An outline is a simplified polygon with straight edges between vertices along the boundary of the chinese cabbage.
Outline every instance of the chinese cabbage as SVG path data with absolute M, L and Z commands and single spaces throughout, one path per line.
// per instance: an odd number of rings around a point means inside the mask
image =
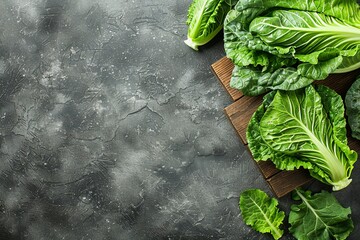
M 195 50 L 198 50 L 198 47 L 207 43 L 212 39 L 222 30 L 225 17 L 229 10 L 235 5 L 237 1 L 233 0 L 194 0 L 189 7 L 187 23 L 189 27 L 188 28 L 187 40 L 184 41 L 187 45 Z
M 274 91 L 265 95 L 264 101 L 252 117 L 249 123 L 246 136 L 248 141 L 250 151 L 256 161 L 267 160 L 271 159 L 277 167 L 282 170 L 291 170 L 302 167 L 309 170 L 310 174 L 315 178 L 325 183 L 332 185 L 334 190 L 339 190 L 349 185 L 351 181 L 350 177 L 354 164 L 357 159 L 357 153 L 349 148 L 347 144 L 346 131 L 346 123 L 344 115 L 344 106 L 341 97 L 334 91 L 322 85 L 316 86 L 309 85 L 305 88 L 293 91 Z
M 360 13 L 359 4 L 353 0 L 340 1 L 336 0 L 327 1 L 323 0 L 314 0 L 304 1 L 300 0 L 286 1 L 262 0 L 239 0 L 234 10 L 230 10 L 226 17 L 224 27 L 224 46 L 227 55 L 237 67 L 233 71 L 231 82 L 232 87 L 241 90 L 247 95 L 258 95 L 271 90 L 290 90 L 302 88 L 315 80 L 323 80 L 330 74 L 348 72 L 360 68 Z M 262 81 L 253 80 L 250 87 L 247 79 L 238 78 L 245 75 L 254 76 Z M 278 81 L 273 80 L 281 76 Z

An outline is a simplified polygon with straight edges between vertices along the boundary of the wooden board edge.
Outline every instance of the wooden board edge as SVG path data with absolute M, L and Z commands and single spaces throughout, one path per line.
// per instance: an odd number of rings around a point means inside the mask
M 242 97 L 243 95 L 241 91 L 234 89 L 230 87 L 230 83 L 232 70 L 234 66 L 230 59 L 229 59 L 225 56 L 220 59 L 211 65 L 211 70 L 212 72 L 216 77 L 233 101 L 235 101 Z M 226 76 L 224 77 L 223 73 L 226 73 Z
M 233 122 L 228 112 L 228 109 L 226 108 L 224 108 L 224 112 L 230 123 L 240 139 L 243 145 L 247 145 L 247 142 L 245 138 L 244 140 L 241 134 L 234 124 L 233 123 Z

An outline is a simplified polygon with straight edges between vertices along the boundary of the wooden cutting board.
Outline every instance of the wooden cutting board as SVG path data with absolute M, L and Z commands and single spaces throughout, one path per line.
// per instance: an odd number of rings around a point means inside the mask
M 245 146 L 247 146 L 246 135 L 246 129 L 249 121 L 252 115 L 256 110 L 262 101 L 262 96 L 253 97 L 245 96 L 238 90 L 233 89 L 229 86 L 232 72 L 234 66 L 230 59 L 224 57 L 211 65 L 211 69 L 232 99 L 234 101 L 232 104 L 225 108 L 225 112 L 242 141 Z M 292 191 L 296 188 L 313 181 L 307 170 L 302 169 L 291 171 L 281 171 L 275 168 L 274 164 L 270 161 L 261 161 L 259 162 L 255 162 L 263 176 L 276 196 L 281 197 Z M 333 74 L 323 81 L 316 81 L 315 84 L 323 84 L 330 87 L 344 97 L 346 92 L 354 81 L 356 77 L 360 74 L 360 70 L 348 73 L 340 74 Z M 360 142 L 348 135 L 349 147 L 360 154 Z

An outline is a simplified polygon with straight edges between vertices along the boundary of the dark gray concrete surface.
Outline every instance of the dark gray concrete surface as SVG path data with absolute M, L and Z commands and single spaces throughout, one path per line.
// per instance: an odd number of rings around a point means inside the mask
M 220 36 L 197 53 L 183 43 L 187 29 L 185 22 L 190 1 L 162 0 L 1 0 L 0 5 L 0 231 L 0 239 L 24 239 L 28 240 L 55 239 L 272 239 L 267 235 L 260 235 L 242 223 L 238 207 L 238 195 L 247 188 L 258 188 L 272 194 L 223 112 L 223 108 L 232 102 L 210 71 L 210 64 L 224 56 L 223 44 Z M 336 194 L 341 203 L 352 208 L 355 228 L 351 239 L 359 239 L 360 208 L 359 167 L 355 166 L 352 185 Z M 288 212 L 291 196 L 280 199 L 280 207 Z M 288 233 L 283 239 L 293 239 Z

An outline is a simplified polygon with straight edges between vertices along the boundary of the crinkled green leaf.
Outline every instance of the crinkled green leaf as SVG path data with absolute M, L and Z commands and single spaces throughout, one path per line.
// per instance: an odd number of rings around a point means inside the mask
M 299 75 L 313 80 L 323 80 L 328 77 L 331 73 L 333 73 L 342 62 L 343 58 L 342 56 L 337 56 L 337 57 L 324 61 L 318 62 L 317 64 L 303 63 L 299 64 L 297 68 L 297 71 Z
M 350 177 L 354 164 L 357 159 L 357 153 L 349 148 L 347 144 L 346 133 L 346 122 L 344 116 L 344 107 L 341 97 L 334 91 L 324 86 L 319 85 L 315 87 L 310 85 L 305 88 L 294 91 L 276 91 L 276 93 L 266 94 L 264 103 L 260 106 L 251 119 L 247 129 L 247 137 L 249 148 L 256 161 L 272 159 L 277 168 L 284 170 L 292 170 L 301 167 L 308 169 L 313 177 L 325 183 L 332 185 L 334 190 L 338 190 L 347 186 L 351 181 Z
M 356 49 L 348 50 L 343 50 L 341 54 L 343 56 L 343 60 L 341 64 L 339 66 L 334 72 L 335 73 L 340 73 L 349 72 L 357 69 L 360 68 L 360 47 L 359 45 Z
M 251 146 L 251 150 L 253 157 L 255 160 L 264 159 L 269 159 L 272 157 L 273 153 L 272 149 L 266 143 L 263 139 L 260 132 L 260 121 L 266 110 L 272 101 L 276 92 L 277 91 L 272 91 L 264 96 L 262 104 L 258 107 L 257 111 L 253 114 L 248 124 L 246 135 L 246 138 L 249 146 Z
M 348 90 L 345 97 L 346 113 L 351 131 L 352 136 L 355 138 L 360 140 L 360 77 L 358 77 Z
M 301 190 L 296 190 L 295 199 L 303 201 L 298 205 L 292 205 L 290 214 L 289 215 L 290 231 L 296 239 L 301 240 L 330 240 L 328 239 L 345 240 L 350 235 L 354 228 L 353 223 L 349 215 L 351 214 L 351 209 L 342 207 L 333 195 L 325 191 L 312 195 L 310 191 L 305 192 Z
M 302 76 L 297 72 L 295 68 L 279 68 L 273 72 L 269 71 L 262 71 L 250 66 L 248 67 L 243 67 L 235 66 L 233 70 L 231 79 L 230 84 L 231 87 L 242 91 L 246 95 L 251 96 L 255 96 L 269 91 L 270 90 L 293 90 L 301 88 L 306 86 L 312 83 L 313 79 Z
M 250 189 L 243 192 L 240 196 L 240 200 L 239 205 L 241 212 L 242 217 L 245 223 L 250 226 L 255 230 L 262 233 L 270 233 L 274 239 L 279 239 L 283 234 L 283 230 L 280 229 L 280 225 L 281 226 L 285 217 L 285 213 L 277 208 L 278 202 L 275 198 L 270 198 L 266 193 L 258 189 Z
M 336 48 L 329 47 L 318 51 L 312 52 L 309 54 L 297 54 L 296 53 L 295 58 L 300 60 L 302 62 L 313 64 L 315 64 L 314 65 L 324 61 L 330 60 L 337 57 L 341 55 L 340 52 L 340 50 Z

